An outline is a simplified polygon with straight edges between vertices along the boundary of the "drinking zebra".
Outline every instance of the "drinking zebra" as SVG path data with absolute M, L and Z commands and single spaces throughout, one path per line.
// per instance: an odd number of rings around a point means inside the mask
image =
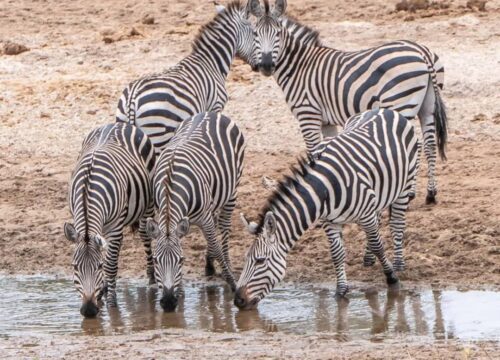
M 183 122 L 159 158 L 154 180 L 155 203 L 159 214 L 159 224 L 148 218 L 147 229 L 151 237 L 157 239 L 154 255 L 154 265 L 156 281 L 161 292 L 160 304 L 165 311 L 172 311 L 176 307 L 180 289 L 182 274 L 183 253 L 181 240 L 187 233 L 191 224 L 196 224 L 201 228 L 208 245 L 205 271 L 207 275 L 212 275 L 215 271 L 213 264 L 214 258 L 221 264 L 223 277 L 234 291 L 235 282 L 232 272 L 229 257 L 229 241 L 232 212 L 235 206 L 237 196 L 236 191 L 242 172 L 244 152 L 244 137 L 234 122 L 219 113 L 210 112 L 199 114 Z M 221 243 L 217 239 L 217 227 L 221 234 Z
M 437 55 L 424 46 L 408 41 L 398 41 L 362 51 L 344 52 L 323 46 L 316 31 L 285 17 L 286 0 L 277 0 L 274 8 L 270 9 L 269 2 L 265 0 L 263 9 L 260 5 L 252 6 L 252 13 L 257 16 L 254 63 L 258 65 L 261 73 L 267 76 L 273 75 L 284 93 L 289 107 L 297 119 L 308 150 L 312 151 L 324 136 L 336 136 L 336 125 L 343 126 L 350 117 L 365 110 L 380 108 L 389 108 L 399 112 L 408 119 L 419 118 L 422 129 L 424 148 L 428 165 L 428 179 L 426 203 L 435 203 L 437 190 L 435 167 L 437 146 L 442 160 L 446 159 L 445 149 L 447 140 L 447 117 L 440 93 L 443 86 L 444 69 Z
M 123 237 L 123 226 L 132 225 L 139 229 L 139 234 L 144 244 L 147 257 L 147 272 L 150 284 L 154 282 L 154 272 L 150 238 L 146 235 L 146 219 L 154 214 L 154 205 L 152 187 L 152 177 L 154 169 L 155 155 L 153 146 L 148 138 L 139 128 L 126 124 L 111 124 L 94 129 L 84 140 L 80 154 L 70 182 L 69 197 L 70 210 L 75 224 L 64 223 L 65 237 L 76 245 L 72 262 L 74 270 L 74 283 L 82 298 L 81 315 L 88 317 L 96 316 L 99 310 L 98 301 L 104 293 L 104 279 L 107 287 L 107 303 L 112 306 L 116 306 L 116 281 L 118 257 Z M 105 249 L 104 260 L 102 253 Z
M 253 52 L 254 38 L 253 29 L 248 19 L 251 5 L 259 0 L 249 0 L 247 5 L 243 6 L 237 1 L 232 2 L 227 8 L 217 4 L 218 15 L 210 22 L 202 27 L 193 44 L 192 53 L 181 61 L 175 66 L 161 73 L 149 75 L 132 82 L 125 88 L 120 98 L 116 114 L 116 120 L 120 122 L 126 122 L 140 127 L 150 138 L 154 145 L 157 155 L 164 148 L 181 122 L 193 115 L 208 111 L 222 111 L 228 99 L 225 83 L 233 58 L 238 55 L 249 64 Z
M 381 261 L 388 284 L 399 282 L 393 271 L 404 269 L 403 248 L 403 234 L 405 226 L 405 216 L 416 175 L 419 145 L 412 124 L 397 112 L 385 109 L 367 111 L 347 122 L 346 129 L 341 134 L 322 143 L 308 159 L 300 160 L 292 175 L 281 181 L 261 213 L 260 223 L 248 222 L 243 215 L 242 220 L 250 232 L 258 236 L 249 249 L 241 276 L 238 282 L 234 305 L 244 309 L 253 307 L 272 290 L 275 285 L 284 278 L 286 266 L 286 256 L 303 233 L 318 220 L 322 222 L 328 238 L 337 278 L 337 295 L 344 296 L 348 289 L 344 265 L 345 255 L 342 238 L 342 225 L 356 222 L 367 234 L 369 249 Z M 394 268 L 385 255 L 379 231 L 378 213 L 388 206 L 390 210 L 390 227 L 395 246 Z

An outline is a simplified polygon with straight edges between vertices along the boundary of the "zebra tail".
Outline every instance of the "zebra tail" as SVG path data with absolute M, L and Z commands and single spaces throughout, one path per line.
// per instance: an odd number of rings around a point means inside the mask
M 436 134 L 438 148 L 440 156 L 443 161 L 447 161 L 446 152 L 446 147 L 448 136 L 447 116 L 446 109 L 441 97 L 439 89 L 436 83 L 433 82 L 434 89 L 435 93 L 435 105 L 434 114 Z

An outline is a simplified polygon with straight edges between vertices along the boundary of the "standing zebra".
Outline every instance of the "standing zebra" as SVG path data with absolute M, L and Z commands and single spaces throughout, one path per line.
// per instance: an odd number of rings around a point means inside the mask
M 354 117 L 341 134 L 324 142 L 308 160 L 301 160 L 291 176 L 281 181 L 262 212 L 260 223 L 250 223 L 242 216 L 243 221 L 251 233 L 257 236 L 247 255 L 243 271 L 239 280 L 234 304 L 241 308 L 252 308 L 284 278 L 286 266 L 286 256 L 303 233 L 316 221 L 321 220 L 328 237 L 337 278 L 337 295 L 344 296 L 348 289 L 344 265 L 345 255 L 342 238 L 342 225 L 357 222 L 366 233 L 370 250 L 380 260 L 389 285 L 399 282 L 393 271 L 404 269 L 403 248 L 403 236 L 405 225 L 405 216 L 416 175 L 418 159 L 418 141 L 411 123 L 396 112 L 386 109 L 367 111 Z M 390 210 L 390 226 L 395 245 L 394 268 L 386 257 L 379 231 L 378 213 L 388 206 Z
M 176 308 L 181 282 L 183 257 L 181 238 L 187 234 L 190 223 L 200 226 L 208 244 L 205 271 L 207 275 L 213 275 L 215 271 L 213 264 L 214 258 L 222 265 L 222 275 L 234 291 L 235 281 L 231 269 L 228 251 L 228 242 L 230 234 L 231 217 L 236 201 L 236 190 L 242 174 L 244 151 L 244 137 L 234 122 L 219 113 L 210 112 L 199 114 L 183 122 L 170 142 L 160 155 L 154 178 L 155 203 L 159 214 L 159 224 L 148 218 L 147 230 L 151 237 L 157 239 L 154 255 L 154 265 L 156 281 L 162 293 L 160 304 L 164 310 L 170 311 Z M 223 236 L 220 244 L 217 239 L 217 227 Z
M 277 0 L 274 9 L 270 9 L 269 2 L 264 0 L 264 9 L 259 5 L 252 8 L 252 13 L 259 18 L 256 27 L 255 54 L 252 61 L 266 77 L 274 74 L 276 81 L 284 92 L 288 105 L 297 119 L 308 150 L 311 152 L 324 136 L 336 136 L 336 125 L 343 126 L 351 116 L 370 109 L 388 108 L 399 112 L 408 119 L 419 117 L 423 134 L 424 148 L 428 164 L 428 179 L 426 203 L 434 203 L 437 190 L 435 174 L 436 152 L 436 137 L 441 159 L 446 160 L 445 150 L 447 139 L 447 119 L 444 105 L 441 99 L 440 90 L 443 86 L 444 69 L 437 55 L 422 45 L 407 41 L 398 41 L 362 51 L 345 52 L 322 46 L 316 31 L 283 16 L 286 8 L 286 0 Z
M 70 209 L 75 224 L 65 223 L 64 230 L 66 238 L 76 244 L 72 264 L 74 268 L 74 283 L 82 298 L 81 315 L 88 317 L 95 316 L 99 310 L 97 303 L 104 290 L 103 279 L 107 282 L 107 303 L 111 306 L 116 306 L 116 280 L 118 256 L 122 241 L 124 226 L 133 225 L 139 227 L 139 234 L 144 244 L 147 257 L 147 272 L 150 284 L 154 283 L 154 272 L 150 238 L 146 235 L 146 219 L 154 214 L 154 205 L 152 189 L 152 177 L 154 169 L 155 155 L 153 146 L 148 138 L 139 128 L 126 124 L 111 124 L 94 129 L 84 140 L 77 164 L 72 174 L 69 192 L 69 201 Z M 107 251 L 103 262 L 102 254 L 103 248 Z
M 248 19 L 252 3 L 259 5 L 257 0 L 249 0 L 245 8 L 237 1 L 232 2 L 227 8 L 217 4 L 218 15 L 210 22 L 201 28 L 200 32 L 194 42 L 192 53 L 176 65 L 162 73 L 149 75 L 132 82 L 124 90 L 119 101 L 116 116 L 117 122 L 126 122 L 140 127 L 150 138 L 154 145 L 157 155 L 164 148 L 181 122 L 186 119 L 196 114 L 208 111 L 222 111 L 228 99 L 225 83 L 233 58 L 238 55 L 249 64 L 253 52 L 254 38 L 253 29 Z

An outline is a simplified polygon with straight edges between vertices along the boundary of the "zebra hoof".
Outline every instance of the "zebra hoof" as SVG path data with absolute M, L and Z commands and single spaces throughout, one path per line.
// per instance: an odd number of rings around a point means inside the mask
M 346 295 L 349 289 L 347 285 L 338 285 L 336 289 L 336 293 L 335 294 L 336 298 L 344 298 Z
M 386 276 L 386 281 L 388 285 L 393 285 L 398 283 L 399 281 L 398 277 L 395 275 L 393 271 L 390 272 L 385 274 Z
M 149 280 L 148 285 L 156 285 L 156 281 L 154 277 L 150 277 Z
M 427 204 L 425 205 L 432 205 L 437 203 L 436 196 L 436 191 L 428 191 L 427 194 L 425 203 Z
M 374 265 L 376 261 L 377 260 L 373 257 L 367 257 L 365 256 L 363 260 L 363 266 L 366 267 L 370 267 Z
M 393 265 L 393 270 L 399 272 L 404 271 L 406 267 L 405 262 L 402 260 L 398 261 L 395 261 Z

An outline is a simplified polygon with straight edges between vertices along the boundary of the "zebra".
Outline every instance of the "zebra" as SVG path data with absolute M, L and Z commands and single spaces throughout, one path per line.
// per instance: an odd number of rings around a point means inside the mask
M 286 256 L 303 233 L 317 221 L 321 221 L 330 243 L 330 249 L 335 268 L 337 280 L 336 294 L 342 298 L 347 292 L 348 288 L 344 265 L 345 254 L 342 237 L 342 225 L 356 222 L 367 234 L 368 246 L 381 262 L 388 284 L 395 284 L 399 281 L 394 272 L 404 269 L 403 246 L 403 236 L 405 225 L 405 212 L 409 203 L 417 170 L 419 150 L 419 142 L 412 124 L 397 112 L 387 109 L 365 111 L 349 120 L 345 130 L 336 137 L 326 140 L 307 158 L 300 160 L 290 175 L 280 182 L 261 213 L 259 223 L 251 222 L 242 214 L 242 220 L 248 231 L 257 236 L 247 253 L 243 270 L 238 282 L 234 302 L 237 307 L 244 309 L 252 308 L 273 289 L 276 284 L 284 278 L 286 266 Z M 385 208 L 390 208 L 390 229 L 395 244 L 394 267 L 385 255 L 379 231 L 378 213 Z
M 118 257 L 123 237 L 123 227 L 130 225 L 137 230 L 143 242 L 147 258 L 147 272 L 150 284 L 154 284 L 154 272 L 150 237 L 146 234 L 146 219 L 154 215 L 154 207 L 152 181 L 155 161 L 154 147 L 146 135 L 139 129 L 131 125 L 114 123 L 99 127 L 90 132 L 85 139 L 70 181 L 69 192 L 69 204 L 74 223 L 64 223 L 64 232 L 67 239 L 76 245 L 72 260 L 74 271 L 74 283 L 82 298 L 81 314 L 86 317 L 96 316 L 99 311 L 98 302 L 107 290 L 106 298 L 108 306 L 116 306 L 116 281 Z
M 284 16 L 287 0 L 276 0 L 274 8 L 270 8 L 269 2 L 264 0 L 264 10 L 260 5 L 252 7 L 252 12 L 258 19 L 255 29 L 255 52 L 253 62 L 264 76 L 273 76 L 284 93 L 289 108 L 298 121 L 307 148 L 310 153 L 323 137 L 337 135 L 336 126 L 343 126 L 350 117 L 367 109 L 388 108 L 399 112 L 408 119 L 419 117 L 423 135 L 424 150 L 428 164 L 427 205 L 436 203 L 437 186 L 436 175 L 436 146 L 442 159 L 446 161 L 447 125 L 447 115 L 440 93 L 444 80 L 444 68 L 438 56 L 424 46 L 408 41 L 396 41 L 366 50 L 346 52 L 329 48 L 321 44 L 318 32 Z
M 222 111 L 228 99 L 225 83 L 233 59 L 237 55 L 250 65 L 253 52 L 254 36 L 253 28 L 249 20 L 250 7 L 259 0 L 249 0 L 246 6 L 242 6 L 238 1 L 234 1 L 226 7 L 217 4 L 218 15 L 210 22 L 202 27 L 193 44 L 191 54 L 171 68 L 163 72 L 146 76 L 132 82 L 124 89 L 119 101 L 116 113 L 116 121 L 129 123 L 140 127 L 150 138 L 154 145 L 157 155 L 164 148 L 182 121 L 196 114 L 208 111 Z
M 231 226 L 231 218 L 237 199 L 237 189 L 242 173 L 245 143 L 243 135 L 235 123 L 221 113 L 209 112 L 199 114 L 182 122 L 176 133 L 159 157 L 154 179 L 154 192 L 156 208 L 159 215 L 159 223 L 149 218 L 147 222 L 147 230 L 149 235 L 156 240 L 154 255 L 155 276 L 161 295 L 160 305 L 166 311 L 173 311 L 177 305 L 181 289 L 183 255 L 181 239 L 188 233 L 191 224 L 199 225 L 208 244 L 205 271 L 207 277 L 215 273 L 213 262 L 214 258 L 221 264 L 223 276 L 234 292 L 236 285 L 231 268 L 229 256 L 229 241 Z M 217 239 L 217 229 L 221 234 L 221 243 Z

